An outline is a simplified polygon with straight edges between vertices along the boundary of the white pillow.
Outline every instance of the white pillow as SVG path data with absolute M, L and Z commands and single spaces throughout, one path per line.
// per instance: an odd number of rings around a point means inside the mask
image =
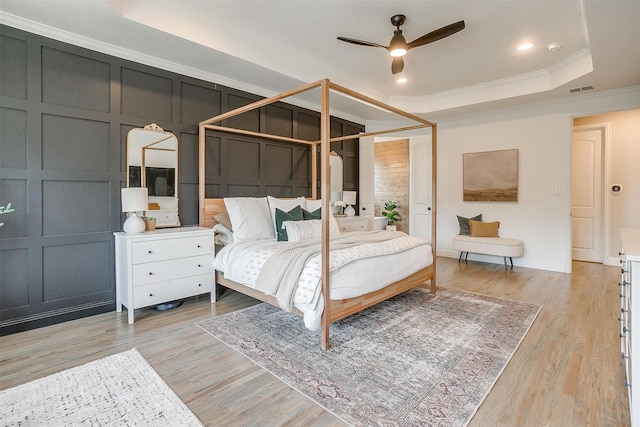
M 266 198 L 237 197 L 239 198 L 223 198 L 231 221 L 233 232 L 233 237 L 235 242 L 241 242 L 271 239 L 275 237 L 273 222 L 270 215 L 268 202 Z
M 319 239 L 322 237 L 322 220 L 307 220 L 303 221 L 284 221 L 283 224 L 287 231 L 288 241 L 293 242 L 302 240 Z M 335 236 L 341 234 L 336 219 L 332 217 L 330 219 L 329 226 L 330 236 Z
M 309 212 L 313 212 L 322 207 L 322 200 L 320 199 L 305 199 L 305 206 L 302 206 Z
M 231 244 L 235 242 L 234 241 L 233 238 L 228 237 L 227 235 L 221 234 L 215 234 L 214 241 L 215 245 L 226 246 Z
M 233 241 L 233 232 L 229 230 L 226 226 L 220 223 L 213 225 L 213 230 L 216 234 L 220 234 L 225 236 L 229 238 Z
M 276 223 L 275 214 L 276 208 L 284 212 L 289 212 L 297 206 L 305 207 L 304 202 L 304 198 L 288 199 L 281 199 L 270 196 L 267 196 L 267 200 L 269 205 L 271 220 L 273 224 L 274 235 L 277 236 Z

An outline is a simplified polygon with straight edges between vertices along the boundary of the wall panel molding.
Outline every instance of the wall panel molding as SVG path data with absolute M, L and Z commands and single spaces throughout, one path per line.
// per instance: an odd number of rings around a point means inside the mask
M 0 218 L 6 225 L 0 228 L 0 334 L 7 334 L 81 317 L 115 310 L 115 270 L 113 232 L 121 230 L 124 216 L 120 211 L 120 188 L 126 185 L 126 135 L 130 129 L 154 123 L 179 137 L 179 207 L 182 225 L 198 225 L 198 122 L 256 100 L 261 96 L 55 40 L 0 24 L 0 206 L 11 201 L 16 211 Z M 311 196 L 309 147 L 214 132 L 207 134 L 206 197 L 246 196 Z M 278 103 L 229 120 L 226 124 L 245 129 L 313 140 L 320 139 L 320 116 L 318 112 L 285 103 Z M 347 130 L 364 131 L 364 125 L 332 117 L 332 134 L 340 136 Z M 351 157 L 353 147 L 341 142 L 336 149 Z M 356 149 L 351 164 L 358 165 Z M 347 190 L 358 184 L 349 180 Z M 12 266 L 5 266 L 5 260 L 12 260 Z

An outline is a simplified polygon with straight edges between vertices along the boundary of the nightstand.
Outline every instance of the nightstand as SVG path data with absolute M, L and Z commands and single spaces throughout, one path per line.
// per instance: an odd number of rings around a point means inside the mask
M 165 302 L 211 292 L 213 288 L 213 271 L 212 267 L 213 247 L 213 233 L 211 229 L 202 227 L 181 227 L 179 228 L 169 228 L 138 234 L 115 233 L 116 283 L 116 311 L 121 313 L 123 305 L 128 308 L 128 324 L 134 323 L 134 313 L 135 309 L 159 304 Z
M 349 217 L 345 216 L 343 217 L 335 217 L 341 232 L 364 231 L 368 231 L 368 221 L 366 217 L 355 216 Z

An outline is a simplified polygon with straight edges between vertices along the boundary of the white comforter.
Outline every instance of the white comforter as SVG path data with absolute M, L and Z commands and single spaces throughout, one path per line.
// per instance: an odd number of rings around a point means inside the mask
M 431 264 L 433 260 L 429 243 L 423 239 L 397 232 L 393 238 L 382 243 L 368 243 L 331 251 L 330 256 L 331 288 L 331 299 L 343 299 L 357 296 L 380 289 Z M 213 263 L 214 268 L 224 273 L 225 278 L 255 289 L 262 267 L 270 257 L 290 243 L 270 240 L 236 243 L 224 247 L 216 256 Z M 324 306 L 321 289 L 321 258 L 319 254 L 313 256 L 306 262 L 298 279 L 293 296 L 293 305 L 304 313 L 305 324 L 307 328 L 314 330 L 320 328 L 320 319 Z M 347 233 L 352 236 L 368 232 Z

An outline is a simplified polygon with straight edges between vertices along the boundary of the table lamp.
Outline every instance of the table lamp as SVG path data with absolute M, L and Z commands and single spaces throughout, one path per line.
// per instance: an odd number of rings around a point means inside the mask
M 147 188 L 141 187 L 136 187 L 134 188 L 122 188 L 121 192 L 122 212 L 128 213 L 128 217 L 123 226 L 124 233 L 133 234 L 137 234 L 142 233 L 145 229 L 145 222 L 139 217 L 137 213 L 148 209 L 148 192 Z
M 355 210 L 353 206 L 351 206 L 356 204 L 357 191 L 343 191 L 343 200 L 344 202 L 347 206 L 344 211 L 344 214 L 349 217 L 351 217 L 355 215 Z

